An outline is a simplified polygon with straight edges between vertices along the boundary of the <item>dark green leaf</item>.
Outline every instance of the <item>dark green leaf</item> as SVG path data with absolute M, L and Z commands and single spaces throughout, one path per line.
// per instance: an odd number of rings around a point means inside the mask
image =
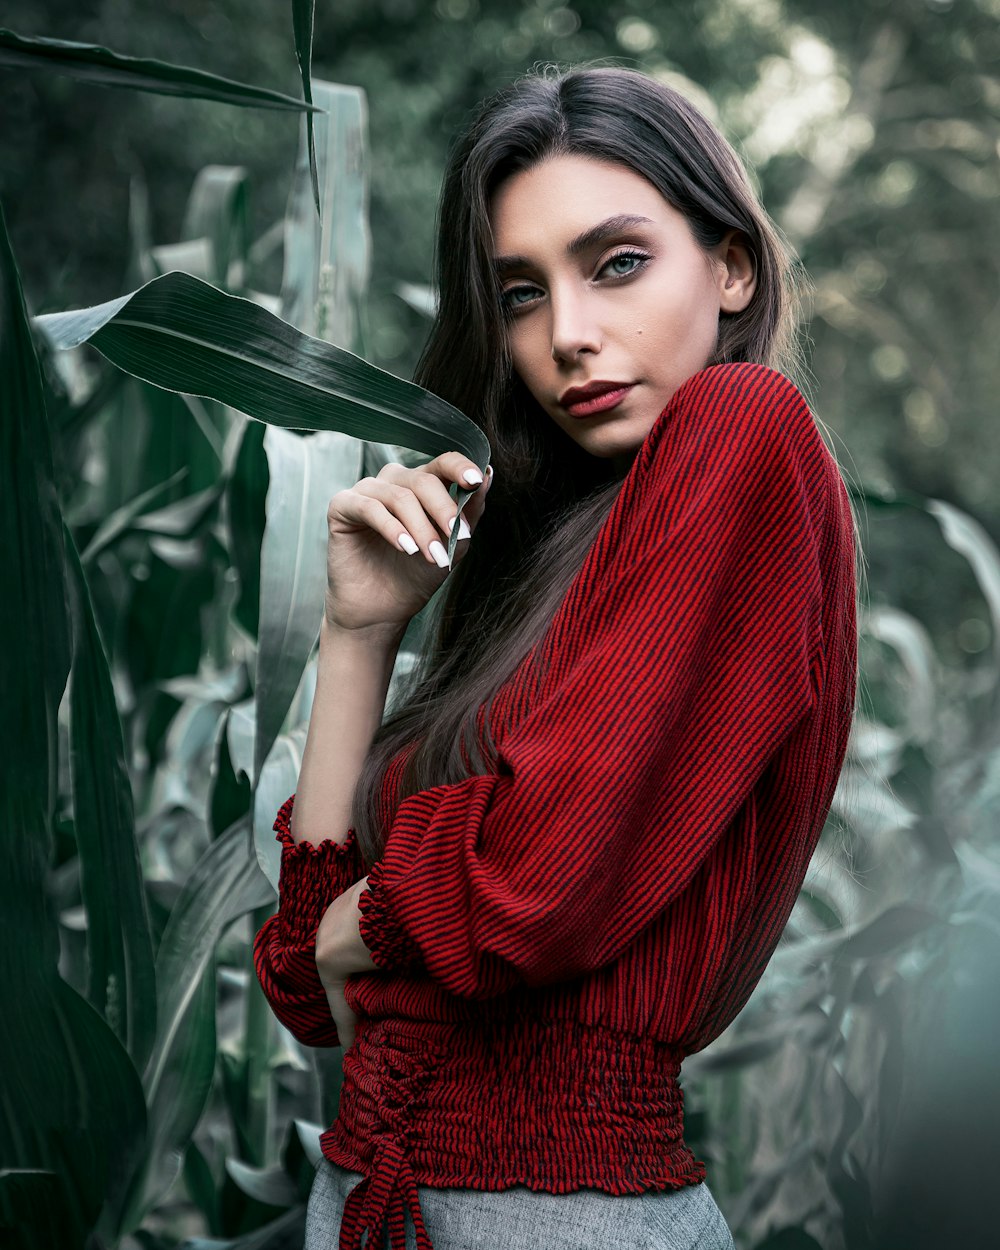
M 322 1126 L 302 1120 L 296 1119 L 293 1124 L 299 1141 L 306 1156 L 314 1168 L 318 1166 L 323 1157 L 319 1139 L 324 1130 Z
M 246 822 L 238 822 L 205 850 L 172 911 L 157 954 L 158 1015 L 159 1025 L 156 1046 L 146 1073 L 147 1088 L 155 1088 L 172 1051 L 180 1044 L 186 1013 L 222 933 L 239 916 L 274 899 L 274 893 L 260 871 L 249 844 Z
M 212 1169 L 208 1161 L 193 1138 L 188 1143 L 184 1155 L 183 1174 L 186 1187 L 192 1199 L 205 1218 L 210 1231 L 216 1231 L 219 1226 L 219 1195 Z
M 194 537 L 211 517 L 222 494 L 223 486 L 220 482 L 194 494 L 158 509 L 138 515 L 133 522 L 133 529 L 156 535 L 178 539 Z
M 304 99 L 307 105 L 312 105 L 311 63 L 315 0 L 293 0 L 293 23 L 296 54 L 302 79 Z M 321 211 L 313 127 L 313 119 L 311 111 L 306 118 L 308 137 L 309 159 L 314 199 L 317 215 L 321 215 Z
M 149 1124 L 144 1156 L 134 1175 L 118 1231 L 122 1234 L 133 1233 L 174 1182 L 183 1163 L 183 1152 L 202 1114 L 211 1089 L 216 1059 L 216 1004 L 214 960 L 210 960 L 190 988 L 181 1027 L 170 1034 L 170 1048 L 153 1054 L 157 1064 L 151 1080 L 147 1071 L 146 1090 Z
M 264 450 L 265 426 L 256 421 L 246 420 L 236 446 L 235 455 L 226 475 L 224 516 L 226 521 L 227 543 L 232 564 L 239 576 L 239 595 L 232 609 L 232 615 L 240 627 L 252 638 L 256 639 L 258 628 L 260 585 L 260 557 L 266 517 L 265 507 L 269 481 L 267 457 Z
M 181 469 L 163 482 L 156 484 L 116 510 L 101 523 L 85 549 L 80 556 L 81 563 L 85 566 L 96 559 L 99 554 L 110 546 L 124 533 L 128 532 L 148 504 L 187 474 L 185 469 Z
M 261 421 L 291 429 L 338 430 L 358 438 L 397 444 L 434 455 L 454 449 L 464 453 L 484 471 L 489 459 L 489 444 L 481 429 L 451 405 L 420 387 L 389 374 L 348 351 L 302 333 L 253 302 L 227 294 L 187 274 L 174 271 L 153 280 L 137 291 L 92 308 L 37 317 L 34 321 L 56 347 L 67 348 L 88 341 L 120 367 L 164 389 L 212 397 Z M 474 492 L 460 488 L 456 495 L 458 514 L 449 540 L 448 555 L 453 557 L 463 505 Z
M 248 178 L 246 169 L 235 166 L 208 165 L 197 174 L 188 202 L 181 232 L 181 240 L 209 239 L 212 247 L 212 264 L 211 281 L 223 287 L 243 287 L 250 244 L 248 213 Z
M 305 1207 L 300 1205 L 279 1216 L 268 1224 L 252 1232 L 231 1240 L 223 1240 L 199 1238 L 190 1238 L 181 1243 L 178 1250 L 301 1250 L 305 1227 Z
M 24 36 L 0 27 L 0 66 L 46 70 L 63 74 L 100 85 L 142 90 L 162 94 L 192 97 L 241 106 L 301 111 L 312 110 L 311 104 L 272 90 L 242 83 L 187 67 L 117 53 L 101 46 L 37 36 Z
M 149 1056 L 156 1027 L 156 994 L 152 945 L 135 830 L 133 799 L 125 757 L 124 737 L 108 664 L 84 573 L 70 533 L 65 529 L 65 549 L 72 590 L 74 651 L 71 674 L 70 734 L 73 799 L 83 902 L 87 914 L 88 998 L 108 1022 L 141 1070 Z
M 228 1173 L 241 1192 L 254 1199 L 267 1205 L 285 1207 L 294 1205 L 298 1198 L 297 1187 L 291 1177 L 280 1167 L 260 1168 L 252 1167 L 235 1158 L 227 1158 L 225 1166 Z
M 210 1091 L 216 1055 L 214 952 L 224 931 L 236 918 L 274 898 L 273 892 L 261 874 L 248 844 L 246 822 L 237 822 L 202 855 L 171 912 L 157 953 L 158 1027 L 155 1047 L 143 1077 L 151 1121 L 144 1167 L 134 1183 L 123 1232 L 131 1232 L 168 1187 L 181 1163 L 181 1153 L 201 1116 Z
M 5 1075 L 0 1110 L 0 1158 L 4 1169 L 54 1175 L 53 1183 L 6 1179 L 0 1189 L 0 1207 L 24 1212 L 26 1186 L 35 1199 L 20 1230 L 30 1247 L 50 1244 L 48 1233 L 58 1228 L 61 1244 L 79 1246 L 118 1197 L 134 1163 L 145 1128 L 145 1111 L 136 1069 L 106 1022 L 58 976 L 59 938 L 53 904 L 46 887 L 58 777 L 57 715 L 70 667 L 71 641 L 65 566 L 65 531 L 54 481 L 51 442 L 40 377 L 17 272 L 0 209 L 0 518 L 0 705 L 11 731 L 4 740 L 5 783 L 0 786 L 0 834 L 4 839 L 4 870 L 0 875 L 0 910 L 6 931 L 17 939 L 3 943 L 0 964 L 5 1006 L 0 1015 L 0 1065 Z

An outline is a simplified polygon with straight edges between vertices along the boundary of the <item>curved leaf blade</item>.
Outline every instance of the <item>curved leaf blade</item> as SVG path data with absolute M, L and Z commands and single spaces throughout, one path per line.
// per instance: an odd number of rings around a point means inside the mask
M 267 522 L 260 555 L 260 607 L 255 689 L 257 716 L 253 774 L 255 782 L 281 728 L 320 629 L 326 588 L 327 508 L 331 495 L 354 485 L 361 476 L 362 443 L 343 434 L 323 431 L 305 439 L 273 427 L 265 432 L 264 446 L 268 461 L 269 483 L 266 502 Z
M 335 430 L 365 440 L 395 444 L 434 456 L 453 449 L 465 453 L 484 472 L 491 453 L 485 433 L 457 409 L 429 391 L 386 372 L 344 349 L 303 333 L 250 300 L 228 294 L 188 274 L 175 272 L 161 275 L 134 292 L 94 307 L 33 318 L 55 348 L 71 348 L 88 341 L 123 370 L 159 387 L 218 400 L 262 422 L 290 429 Z M 462 508 L 474 491 L 456 489 L 457 515 L 447 548 L 453 559 Z
M 304 99 L 307 105 L 312 105 L 311 63 L 315 0 L 293 0 L 293 26 L 296 54 L 302 79 Z M 306 117 L 309 162 L 314 200 L 317 216 L 321 218 L 321 211 L 318 176 L 313 127 L 313 117 L 311 111 Z
M 215 1053 L 215 996 L 214 955 L 222 934 L 233 921 L 254 908 L 274 903 L 274 891 L 262 875 L 247 843 L 247 821 L 239 820 L 209 846 L 199 860 L 172 909 L 157 952 L 158 1030 L 155 1045 L 143 1078 L 149 1112 L 149 1130 L 144 1161 L 134 1180 L 121 1232 L 132 1231 L 168 1185 L 181 1164 L 181 1152 L 199 1120 L 210 1091 Z M 163 1158 L 169 1163 L 166 1172 L 161 1165 Z
M 300 725 L 279 737 L 270 750 L 257 778 L 254 790 L 253 811 L 254 841 L 258 864 L 277 894 L 279 881 L 281 848 L 275 837 L 273 827 L 275 815 L 282 803 L 295 791 L 301 768 L 307 726 Z
M 368 216 L 369 184 L 367 96 L 359 87 L 313 80 L 313 99 L 324 108 L 315 125 L 315 157 L 319 176 L 322 219 L 317 219 L 313 206 L 309 164 L 309 139 L 304 127 L 284 224 L 284 265 L 281 287 L 281 317 L 302 331 L 361 354 L 362 305 L 370 277 L 371 237 Z
M 311 104 L 276 91 L 240 82 L 206 72 L 153 59 L 128 56 L 101 46 L 37 36 L 25 36 L 0 27 L 0 66 L 55 72 L 100 85 L 197 98 L 245 107 L 256 107 L 300 111 L 316 111 Z
M 123 370 L 164 389 L 216 399 L 260 421 L 289 429 L 336 430 L 358 438 L 393 443 L 435 455 L 448 450 L 461 450 L 485 470 L 490 447 L 483 431 L 452 405 L 420 387 L 377 368 L 351 352 L 301 332 L 250 300 L 230 295 L 181 271 L 158 276 L 135 292 L 89 308 L 34 317 L 34 323 L 56 348 L 69 348 L 88 341 Z
M 1000 552 L 983 525 L 967 513 L 940 499 L 929 499 L 925 508 L 936 520 L 946 543 L 966 559 L 976 577 L 991 616 L 994 641 L 994 668 L 1000 670 Z
M 70 684 L 70 749 L 73 799 L 83 902 L 87 915 L 88 997 L 116 1033 L 140 1070 L 150 1054 L 156 1027 L 156 993 L 152 941 L 135 830 L 133 798 L 126 762 L 124 737 L 109 668 L 80 559 L 68 529 L 64 532 L 67 567 L 73 594 L 73 657 Z
M 146 1116 L 137 1072 L 117 1038 L 99 1014 L 58 975 L 59 935 L 52 899 L 46 887 L 51 852 L 52 800 L 56 791 L 58 760 L 57 713 L 70 669 L 71 641 L 65 563 L 65 530 L 54 480 L 51 442 L 39 370 L 17 272 L 0 207 L 0 483 L 2 487 L 0 561 L 0 701 L 15 731 L 5 737 L 4 765 L 11 783 L 0 786 L 0 835 L 4 840 L 4 870 L 0 875 L 0 915 L 17 942 L 4 942 L 0 963 L 6 1006 L 0 1013 L 0 1064 L 5 1075 L 0 1110 L 0 1156 L 6 1176 L 0 1183 L 0 1220 L 16 1207 L 25 1245 L 47 1245 L 48 1232 L 58 1227 L 61 1244 L 82 1244 L 99 1219 L 102 1203 L 114 1204 L 141 1146 Z
M 181 231 L 181 239 L 186 241 L 209 238 L 212 251 L 212 281 L 220 286 L 241 288 L 244 283 L 250 246 L 248 209 L 249 181 L 247 170 L 240 166 L 207 165 L 197 173 L 189 198 Z
M 183 1043 L 182 1026 L 201 979 L 225 928 L 241 915 L 274 900 L 274 892 L 259 870 L 255 856 L 251 856 L 246 841 L 246 821 L 236 822 L 203 853 L 173 908 L 157 952 L 158 1017 L 159 1023 L 156 1045 L 146 1070 L 145 1082 L 151 1098 L 163 1076 L 172 1050 Z

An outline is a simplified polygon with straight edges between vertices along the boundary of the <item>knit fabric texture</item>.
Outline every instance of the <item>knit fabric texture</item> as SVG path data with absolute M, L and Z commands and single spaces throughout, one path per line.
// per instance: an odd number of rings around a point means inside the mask
M 491 731 L 496 769 L 408 796 L 390 807 L 382 861 L 364 864 L 352 828 L 340 844 L 318 829 L 319 842 L 294 842 L 288 830 L 294 795 L 280 808 L 274 827 L 282 846 L 278 910 L 255 935 L 256 975 L 278 1019 L 301 1043 L 333 1047 L 339 1042 L 315 963 L 315 932 L 329 903 L 367 873 L 369 890 L 358 897 L 361 935 L 380 971 L 350 976 L 344 995 L 358 1018 L 355 1042 L 345 1054 L 338 1117 L 320 1138 L 326 1158 L 364 1176 L 346 1201 L 340 1250 L 377 1243 L 387 1227 L 392 1248 L 402 1250 L 408 1209 L 421 1247 L 431 1246 L 420 1216 L 416 1185 L 564 1193 L 584 1187 L 619 1195 L 697 1184 L 706 1171 L 684 1143 L 680 1063 L 721 1034 L 744 1006 L 776 946 L 826 821 L 846 751 L 858 680 L 854 542 L 848 492 L 802 395 L 784 375 L 758 364 L 708 366 L 681 385 L 647 434 L 590 549 L 544 637 L 478 717 Z M 399 770 L 389 767 L 383 800 L 393 793 Z

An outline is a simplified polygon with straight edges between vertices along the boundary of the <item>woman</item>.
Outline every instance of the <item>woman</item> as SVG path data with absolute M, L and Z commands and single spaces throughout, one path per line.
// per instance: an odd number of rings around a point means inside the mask
M 839 472 L 798 389 L 777 369 L 791 345 L 790 261 L 731 148 L 684 98 L 635 70 L 590 68 L 523 77 L 485 103 L 452 154 L 443 189 L 438 246 L 439 312 L 415 378 L 483 424 L 496 466 L 469 501 L 452 571 L 442 549 L 456 513 L 448 486 L 475 483 L 476 465 L 452 451 L 415 470 L 394 464 L 333 497 L 329 509 L 328 586 L 316 693 L 298 787 L 274 822 L 282 853 L 279 909 L 255 938 L 257 974 L 278 1018 L 306 1045 L 345 1047 L 343 1092 L 308 1205 L 306 1248 L 382 1246 L 387 1224 L 391 1247 L 730 1247 L 733 1239 L 682 1133 L 681 1060 L 719 1035 L 745 1003 L 778 941 L 826 817 L 845 753 L 856 689 L 855 524 Z M 434 633 L 408 697 L 381 723 L 392 664 L 407 623 L 443 585 Z

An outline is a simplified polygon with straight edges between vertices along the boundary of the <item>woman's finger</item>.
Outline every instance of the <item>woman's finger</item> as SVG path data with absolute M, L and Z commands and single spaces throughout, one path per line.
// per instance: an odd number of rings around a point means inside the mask
M 421 511 L 422 521 L 418 524 L 415 516 L 408 525 L 390 510 L 380 498 L 359 489 L 360 482 L 354 488 L 340 492 L 332 498 L 328 507 L 328 525 L 335 533 L 342 522 L 359 526 L 365 526 L 377 532 L 394 548 L 412 554 L 421 549 L 429 561 L 435 563 L 429 546 L 438 536 Z M 412 534 L 411 528 L 416 528 L 420 535 L 419 539 Z
M 393 463 L 383 466 L 376 481 L 386 481 L 411 491 L 440 533 L 435 536 L 449 535 L 457 512 L 457 506 L 449 491 L 450 482 L 454 482 L 462 489 L 480 489 L 480 484 L 465 480 L 464 473 L 482 476 L 474 462 L 457 452 L 444 453 L 420 468 L 412 469 Z
M 409 534 L 429 562 L 434 563 L 434 544 L 441 546 L 443 536 L 449 534 L 450 530 L 439 529 L 427 513 L 425 505 L 409 485 L 383 479 L 370 477 L 359 480 L 354 489 L 358 495 L 377 500 L 386 511 L 396 519 L 403 532 Z M 449 499 L 451 517 L 455 516 L 455 503 Z

